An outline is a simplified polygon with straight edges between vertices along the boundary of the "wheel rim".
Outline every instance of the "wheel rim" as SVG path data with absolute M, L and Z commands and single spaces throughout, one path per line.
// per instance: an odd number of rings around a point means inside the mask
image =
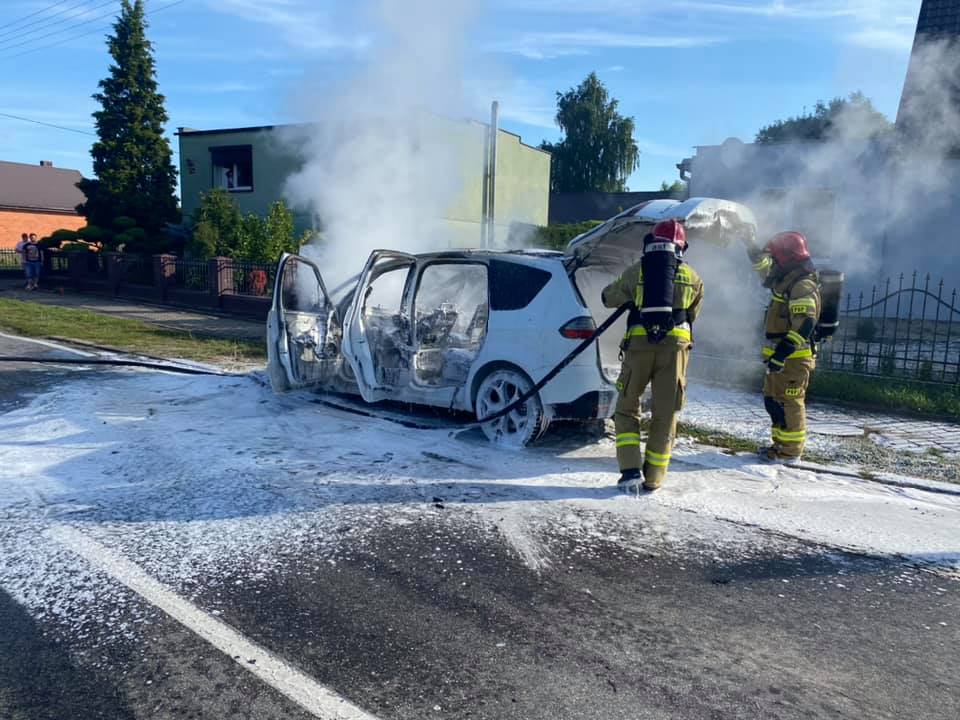
M 489 381 L 483 383 L 477 402 L 478 416 L 482 418 L 498 412 L 516 401 L 528 390 L 527 383 L 521 378 L 511 374 L 498 374 Z M 534 398 L 530 398 L 524 404 L 501 417 L 484 424 L 484 429 L 490 437 L 508 441 L 522 441 L 531 434 L 531 424 L 535 421 Z

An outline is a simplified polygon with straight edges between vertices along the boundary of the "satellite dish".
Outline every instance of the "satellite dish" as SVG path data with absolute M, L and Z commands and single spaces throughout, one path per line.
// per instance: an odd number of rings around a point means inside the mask
M 724 166 L 730 169 L 738 168 L 743 162 L 745 154 L 745 146 L 743 142 L 735 137 L 729 137 L 720 146 L 720 159 Z

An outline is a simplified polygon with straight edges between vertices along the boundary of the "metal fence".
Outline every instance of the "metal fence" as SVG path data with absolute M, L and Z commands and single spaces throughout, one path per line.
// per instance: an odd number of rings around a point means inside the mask
M 210 288 L 209 267 L 209 262 L 205 260 L 186 260 L 178 258 L 166 261 L 173 264 L 172 285 L 182 289 L 209 292 Z
M 0 270 L 21 270 L 21 255 L 12 249 L 0 249 Z
M 883 285 L 873 287 L 869 294 L 860 291 L 855 298 L 848 294 L 841 311 L 840 326 L 836 335 L 830 342 L 823 344 L 818 362 L 821 367 L 867 375 L 904 378 L 952 384 L 960 383 L 960 310 L 957 306 L 957 289 L 945 291 L 943 279 L 931 286 L 931 276 L 919 277 L 915 271 L 908 281 L 902 273 L 894 284 L 889 278 Z
M 124 254 L 118 256 L 118 260 L 120 268 L 121 282 L 137 285 L 153 286 L 155 282 L 154 272 L 152 259 L 150 256 L 140 255 Z
M 234 294 L 264 297 L 272 296 L 273 284 L 276 271 L 276 265 L 264 265 L 241 261 L 231 261 Z

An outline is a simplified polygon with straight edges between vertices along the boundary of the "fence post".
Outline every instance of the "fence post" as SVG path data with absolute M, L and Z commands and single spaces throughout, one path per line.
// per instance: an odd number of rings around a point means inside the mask
M 222 303 L 222 297 L 225 295 L 232 295 L 234 291 L 233 274 L 234 276 L 234 265 L 232 259 L 218 256 L 210 260 L 208 269 L 211 295 L 212 295 L 215 306 L 220 307 Z
M 82 252 L 75 252 L 65 253 L 67 264 L 68 276 L 70 283 L 76 290 L 80 291 L 83 289 L 84 279 L 88 272 L 89 254 L 86 250 Z
M 162 303 L 167 300 L 167 294 L 168 286 L 174 284 L 176 267 L 175 264 L 175 256 L 168 254 L 156 254 L 152 256 L 154 285 L 156 287 L 159 299 Z
M 110 251 L 103 252 L 107 268 L 108 286 L 113 295 L 119 295 L 122 278 L 122 257 L 121 253 Z

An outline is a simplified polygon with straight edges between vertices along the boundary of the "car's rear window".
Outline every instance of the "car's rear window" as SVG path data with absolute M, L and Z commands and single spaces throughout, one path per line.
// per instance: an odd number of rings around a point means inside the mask
M 490 272 L 490 297 L 491 309 L 495 311 L 519 310 L 525 307 L 534 299 L 550 280 L 551 272 L 517 263 L 506 262 L 501 260 L 491 260 L 489 264 Z

